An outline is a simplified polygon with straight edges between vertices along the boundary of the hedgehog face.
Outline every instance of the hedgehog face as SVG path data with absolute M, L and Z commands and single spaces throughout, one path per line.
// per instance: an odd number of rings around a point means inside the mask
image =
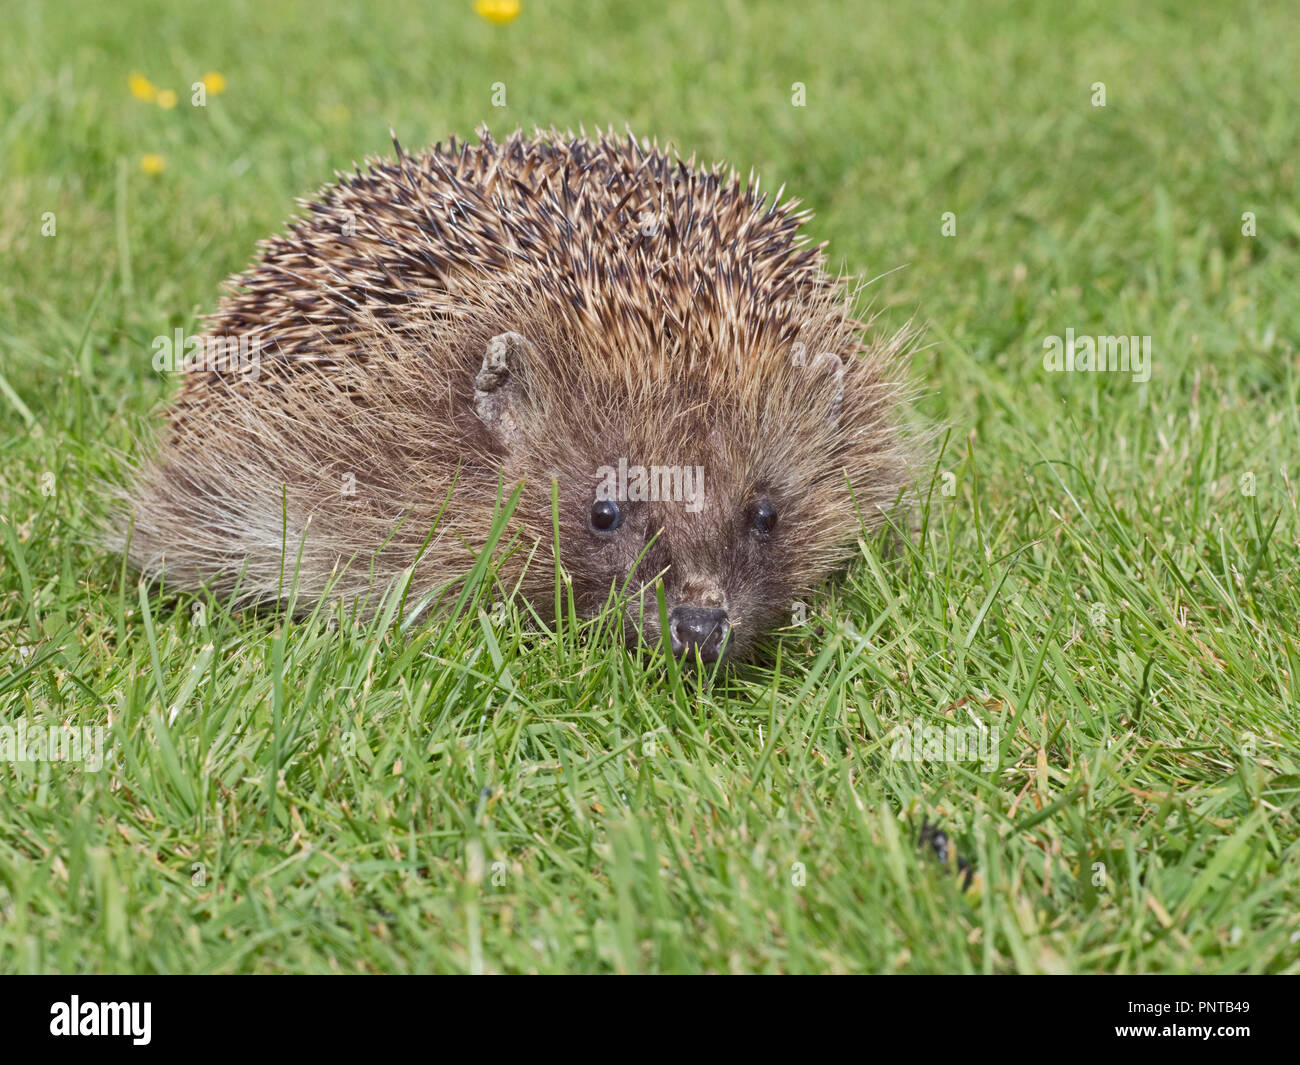
M 740 390 L 678 372 L 630 385 L 611 379 L 557 388 L 529 370 L 549 361 L 547 352 L 515 332 L 492 337 L 476 381 L 475 409 L 502 449 L 508 474 L 534 486 L 529 509 L 539 542 L 551 538 L 550 481 L 559 483 L 562 559 L 581 609 L 590 616 L 605 608 L 612 590 L 626 592 L 625 631 L 629 642 L 665 643 L 679 658 L 707 663 L 746 658 L 758 639 L 790 618 L 794 599 L 823 578 L 859 528 L 843 477 L 839 421 L 844 391 L 844 363 L 828 355 L 807 370 L 774 378 L 768 389 Z M 656 595 L 661 580 L 666 600 L 668 632 L 663 633 Z
M 646 395 L 607 405 L 611 421 L 593 427 L 588 437 L 570 445 L 570 454 L 580 456 L 577 467 L 565 472 L 556 456 L 548 469 L 559 472 L 562 558 L 581 607 L 590 615 L 605 607 L 612 589 L 625 592 L 625 632 L 630 643 L 664 644 L 682 659 L 706 663 L 747 658 L 761 636 L 788 622 L 794 601 L 829 572 L 828 557 L 837 556 L 858 528 L 846 490 L 835 496 L 826 486 L 835 482 L 837 460 L 831 449 L 814 449 L 814 459 L 793 460 L 787 439 L 764 431 L 765 414 L 717 399 L 690 413 L 667 413 L 656 419 L 633 414 L 647 405 Z M 670 381 L 648 407 L 668 412 L 681 384 Z M 522 474 L 525 480 L 550 484 L 544 459 Z M 662 581 L 669 630 L 663 633 L 656 592 Z M 549 499 L 536 500 L 549 523 Z
M 652 535 L 630 581 L 629 623 L 639 627 L 644 638 L 653 644 L 663 639 L 654 582 L 663 581 L 669 629 L 666 642 L 676 656 L 705 663 L 746 658 L 758 638 L 788 618 L 791 589 L 788 531 L 780 520 L 780 507 L 767 493 L 745 490 L 742 484 L 722 482 L 697 513 L 669 501 L 648 504 L 645 532 Z
M 611 587 L 628 589 L 625 623 L 629 643 L 640 637 L 653 647 L 662 640 L 656 587 L 662 579 L 668 622 L 667 644 L 678 657 L 709 663 L 725 658 L 744 658 L 756 638 L 788 613 L 787 547 L 776 504 L 767 498 L 748 499 L 725 481 L 715 489 L 708 485 L 708 464 L 628 463 L 622 460 L 601 469 L 595 489 L 575 499 L 576 511 L 585 507 L 586 534 L 567 541 L 564 560 L 590 610 L 599 610 Z
M 789 614 L 790 533 L 781 522 L 780 501 L 724 480 L 709 484 L 710 466 L 721 479 L 724 475 L 715 463 L 630 462 L 622 456 L 597 470 L 594 489 L 575 490 L 566 502 L 567 525 L 585 525 L 580 534 L 567 537 L 562 550 L 580 600 L 589 612 L 602 608 L 611 588 L 627 589 L 625 627 L 630 643 L 642 638 L 653 647 L 663 639 L 656 587 L 662 580 L 668 617 L 667 644 L 678 657 L 709 663 L 746 656 L 756 638 Z

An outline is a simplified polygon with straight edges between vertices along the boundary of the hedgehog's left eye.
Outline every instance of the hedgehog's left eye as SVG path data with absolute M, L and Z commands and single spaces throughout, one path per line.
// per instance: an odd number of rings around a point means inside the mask
M 608 533 L 614 531 L 621 524 L 623 516 L 619 506 L 614 501 L 601 499 L 594 502 L 590 510 L 589 519 L 591 526 L 595 531 Z
M 763 535 L 769 535 L 775 528 L 777 521 L 777 512 L 775 507 L 767 501 L 761 501 L 751 506 L 749 514 L 750 526 L 756 532 Z

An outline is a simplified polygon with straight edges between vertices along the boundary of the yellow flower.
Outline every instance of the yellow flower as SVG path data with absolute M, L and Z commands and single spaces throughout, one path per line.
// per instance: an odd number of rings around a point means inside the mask
M 475 0 L 474 5 L 475 11 L 483 18 L 496 24 L 504 24 L 511 21 L 520 14 L 522 6 L 520 0 Z
M 177 93 L 173 90 L 167 89 L 158 92 L 156 99 L 157 104 L 164 109 L 171 109 L 175 107 L 177 102 Z
M 140 162 L 141 169 L 145 174 L 152 175 L 156 175 L 162 173 L 166 167 L 166 163 L 165 159 L 162 155 L 154 153 L 147 153 L 142 156 Z
M 207 92 L 214 95 L 219 94 L 224 91 L 226 84 L 224 76 L 217 72 L 209 72 L 201 79 Z
M 127 80 L 131 93 L 137 98 L 144 101 L 154 101 L 159 91 L 145 76 L 138 72 L 132 72 Z

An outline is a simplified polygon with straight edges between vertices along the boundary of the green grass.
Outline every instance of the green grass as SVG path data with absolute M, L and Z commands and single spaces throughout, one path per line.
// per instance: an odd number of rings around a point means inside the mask
M 116 761 L 97 774 L 70 763 L 0 763 L 0 969 L 7 971 L 1300 971 L 1300 761 L 1296 471 L 1300 464 L 1300 221 L 1295 142 L 1300 45 L 1290 4 L 688 4 L 530 3 L 512 25 L 491 27 L 462 3 L 21 4 L 6 14 L 0 90 L 0 723 L 107 725 Z M 90 541 L 103 490 L 167 389 L 150 367 L 151 340 L 211 309 L 219 283 L 334 169 L 387 148 L 389 125 L 410 148 L 487 122 L 495 133 L 540 124 L 632 127 L 787 185 L 817 211 L 812 232 L 861 275 L 886 324 L 917 316 L 930 331 L 915 361 L 923 415 L 952 425 L 920 529 L 900 561 L 885 563 L 875 542 L 783 641 L 779 663 L 700 685 L 561 619 L 494 612 L 490 571 L 445 626 L 231 615 L 220 604 L 144 589 Z M 1045 373 L 1042 339 L 1066 332 L 1152 336 L 1154 376 Z M 891 758 L 891 729 L 978 720 L 999 731 L 998 765 Z M 923 818 L 940 821 L 978 872 L 971 891 L 915 845 Z M 173 111 L 131 97 L 132 69 L 180 93 Z M 189 106 L 189 84 L 214 69 L 228 84 L 203 110 Z M 164 173 L 143 174 L 142 154 L 164 155 Z M 507 108 L 491 107 L 492 83 L 507 84 Z M 806 84 L 807 107 L 791 107 L 792 83 Z

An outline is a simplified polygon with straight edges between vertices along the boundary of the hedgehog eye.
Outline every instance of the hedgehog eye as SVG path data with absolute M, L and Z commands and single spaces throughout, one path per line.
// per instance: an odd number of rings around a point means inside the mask
M 775 507 L 767 501 L 760 501 L 751 508 L 749 517 L 751 528 L 756 532 L 763 535 L 769 535 L 775 528 L 777 521 L 777 512 Z
M 623 515 L 617 503 L 611 500 L 597 500 L 591 507 L 589 521 L 593 530 L 606 533 L 616 530 L 622 523 Z

